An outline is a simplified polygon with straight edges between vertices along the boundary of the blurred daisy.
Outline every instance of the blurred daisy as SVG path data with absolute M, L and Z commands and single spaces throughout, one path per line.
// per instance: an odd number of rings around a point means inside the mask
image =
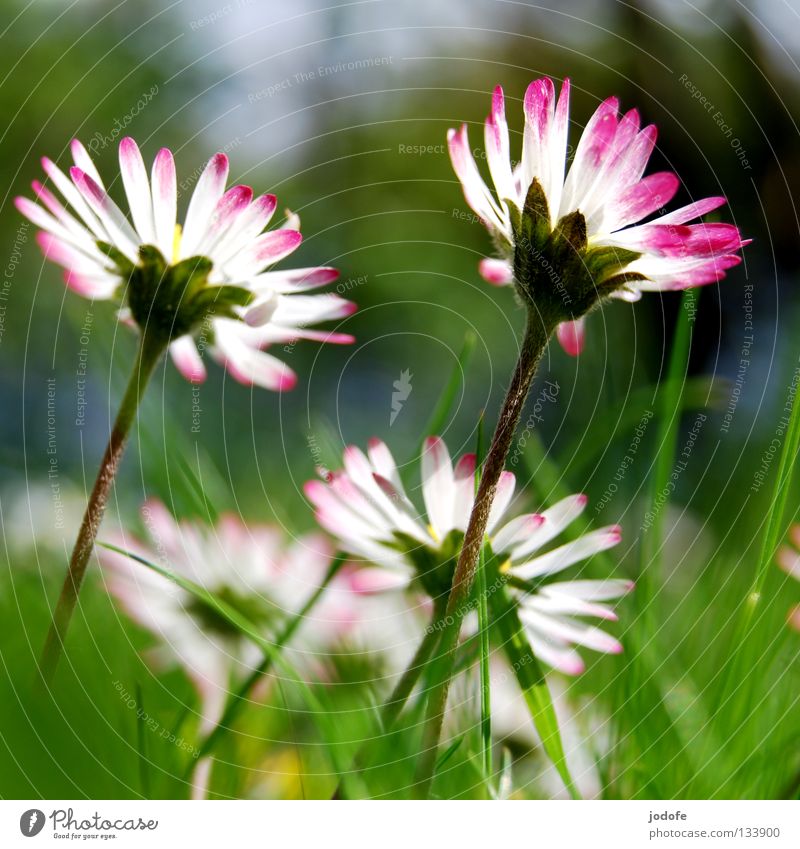
M 344 469 L 307 483 L 304 492 L 315 507 L 318 523 L 334 536 L 344 550 L 372 564 L 358 571 L 359 589 L 370 591 L 416 586 L 433 599 L 447 596 L 475 497 L 476 455 L 467 453 L 453 467 L 445 442 L 437 436 L 426 440 L 422 457 L 422 493 L 426 511 L 420 514 L 405 493 L 395 462 L 386 444 L 373 438 L 366 454 L 352 445 L 344 451 Z M 503 471 L 486 530 L 508 584 L 519 605 L 519 612 L 534 651 L 543 661 L 568 674 L 579 674 L 585 666 L 575 647 L 582 646 L 602 652 L 618 653 L 623 649 L 616 639 L 579 618 L 586 616 L 612 621 L 618 617 L 604 602 L 623 596 L 634 585 L 624 580 L 583 580 L 553 581 L 553 577 L 569 567 L 617 544 L 621 539 L 619 526 L 607 526 L 555 547 L 548 547 L 582 512 L 588 499 L 583 495 L 572 495 L 543 512 L 506 518 L 515 488 L 515 475 Z
M 558 99 L 551 79 L 543 78 L 530 83 L 524 98 L 524 127 L 521 161 L 513 168 L 502 87 L 495 87 L 490 114 L 485 121 L 485 149 L 495 194 L 490 191 L 479 172 L 470 148 L 466 126 L 448 132 L 450 156 L 468 203 L 491 233 L 501 257 L 480 262 L 480 274 L 494 286 L 515 283 L 523 289 L 531 283 L 521 278 L 534 271 L 539 285 L 553 286 L 576 320 L 561 322 L 556 333 L 565 351 L 576 356 L 583 347 L 585 310 L 606 296 L 635 302 L 643 291 L 671 291 L 712 283 L 724 277 L 726 270 L 742 262 L 737 252 L 745 244 L 737 227 L 729 224 L 688 223 L 726 203 L 723 197 L 705 198 L 641 224 L 644 219 L 663 208 L 673 198 L 680 185 L 676 174 L 666 171 L 643 176 L 657 138 L 654 124 L 641 128 L 637 109 L 620 114 L 618 98 L 611 97 L 601 103 L 584 129 L 569 168 L 567 162 L 570 82 L 565 78 Z M 559 263 L 560 252 L 549 237 L 560 228 L 582 260 L 567 274 Z M 571 290 L 579 273 L 585 273 L 585 287 L 595 291 L 586 303 Z M 522 213 L 528 207 L 538 218 L 526 229 Z
M 148 537 L 146 543 L 124 535 L 112 540 L 116 545 L 195 582 L 247 617 L 266 636 L 273 638 L 323 582 L 333 557 L 330 544 L 321 534 L 306 535 L 288 544 L 280 528 L 260 525 L 245 526 L 237 516 L 226 515 L 213 527 L 187 521 L 177 522 L 162 503 L 149 500 L 141 510 Z M 202 727 L 207 731 L 219 720 L 232 683 L 241 680 L 261 661 L 263 652 L 215 611 L 171 581 L 130 558 L 107 549 L 98 550 L 105 571 L 107 587 L 133 620 L 157 636 L 159 641 L 155 659 L 169 665 L 176 662 L 184 668 L 200 694 Z M 346 633 L 355 615 L 351 603 L 355 595 L 337 575 L 312 611 L 297 636 L 311 656 Z
M 800 546 L 800 524 L 794 524 L 789 531 L 789 539 L 792 545 L 784 545 L 778 550 L 777 559 L 778 565 L 789 575 L 800 582 L 800 554 L 798 550 Z M 788 621 L 791 627 L 800 632 L 800 605 L 796 605 L 789 612 Z
M 302 241 L 297 215 L 290 215 L 285 228 L 263 232 L 276 210 L 276 196 L 267 193 L 254 198 L 252 188 L 240 184 L 226 190 L 229 168 L 228 158 L 221 152 L 212 157 L 196 182 L 182 227 L 177 221 L 177 177 L 172 152 L 163 147 L 156 156 L 149 176 L 136 142 L 126 137 L 119 146 L 120 171 L 131 219 L 114 203 L 85 147 L 77 140 L 72 142 L 73 165 L 66 176 L 48 157 L 41 160 L 45 173 L 61 197 L 37 180 L 32 187 L 40 205 L 23 196 L 16 199 L 17 208 L 40 229 L 37 240 L 46 257 L 64 267 L 66 284 L 84 297 L 105 300 L 126 298 L 127 306 L 120 315 L 163 338 L 178 369 L 188 380 L 201 381 L 207 376 L 202 354 L 206 350 L 239 381 L 275 390 L 290 389 L 297 379 L 290 367 L 263 350 L 270 345 L 302 338 L 348 344 L 353 338 L 345 334 L 308 329 L 309 325 L 350 315 L 356 305 L 333 294 L 315 295 L 303 294 L 335 280 L 339 272 L 326 266 L 276 271 L 266 270 L 295 251 Z

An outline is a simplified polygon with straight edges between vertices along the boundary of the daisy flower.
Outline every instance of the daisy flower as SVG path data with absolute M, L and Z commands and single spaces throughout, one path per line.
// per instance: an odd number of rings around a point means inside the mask
M 445 443 L 439 436 L 426 439 L 421 462 L 424 513 L 419 513 L 405 492 L 394 459 L 385 443 L 373 438 L 366 454 L 353 445 L 344 450 L 344 469 L 307 483 L 304 491 L 314 506 L 319 524 L 336 538 L 343 549 L 372 564 L 359 570 L 359 588 L 374 591 L 415 586 L 434 600 L 448 594 L 475 497 L 476 455 L 467 453 L 453 466 Z M 601 652 L 620 653 L 621 643 L 600 629 L 579 619 L 587 616 L 613 622 L 618 617 L 604 602 L 621 597 L 634 586 L 625 580 L 553 580 L 563 570 L 619 543 L 620 527 L 611 526 L 592 531 L 573 541 L 554 546 L 549 545 L 585 510 L 586 495 L 571 495 L 543 512 L 507 517 L 515 488 L 515 476 L 503 471 L 487 525 L 487 533 L 509 587 L 519 606 L 519 613 L 534 651 L 543 661 L 568 674 L 579 674 L 585 666 L 575 647 L 581 646 Z
M 466 125 L 447 134 L 451 159 L 468 203 L 493 236 L 500 257 L 483 259 L 478 270 L 488 282 L 499 286 L 515 283 L 526 300 L 531 300 L 541 309 L 548 289 L 557 300 L 556 311 L 561 319 L 556 334 L 567 352 L 576 356 L 583 347 L 585 313 L 607 296 L 634 302 L 646 291 L 672 291 L 712 283 L 724 277 L 726 270 L 742 262 L 737 251 L 746 244 L 736 226 L 722 223 L 689 223 L 725 204 L 725 197 L 708 197 L 645 221 L 668 204 L 680 186 L 677 176 L 668 170 L 643 176 L 656 141 L 655 125 L 642 126 L 636 109 L 620 114 L 618 99 L 612 96 L 599 105 L 582 133 L 569 169 L 567 163 L 570 81 L 565 79 L 558 99 L 552 80 L 543 78 L 530 83 L 524 98 L 524 126 L 521 161 L 513 167 L 502 87 L 495 87 L 490 114 L 485 121 L 485 149 L 494 195 L 481 177 L 470 148 Z
M 330 544 L 321 534 L 306 535 L 288 544 L 280 528 L 262 525 L 246 526 L 237 516 L 224 515 L 214 527 L 188 521 L 176 521 L 166 507 L 158 501 L 148 501 L 141 510 L 147 537 L 144 542 L 123 534 L 113 540 L 115 544 L 198 584 L 232 606 L 272 639 L 324 581 L 333 554 Z M 204 731 L 214 726 L 221 714 L 231 685 L 257 666 L 263 652 L 216 612 L 170 580 L 113 550 L 98 550 L 108 589 L 134 621 L 155 635 L 159 642 L 155 660 L 183 666 L 201 696 L 201 717 Z M 355 596 L 337 574 L 297 635 L 306 652 L 319 651 L 347 631 L 355 616 L 351 602 Z
M 781 569 L 796 580 L 800 581 L 800 545 L 800 524 L 794 524 L 790 530 L 789 535 L 790 545 L 785 545 L 780 548 L 777 555 L 777 562 Z M 800 605 L 797 605 L 790 610 L 788 618 L 790 626 L 800 632 Z
M 350 315 L 356 305 L 333 294 L 305 294 L 336 279 L 339 273 L 331 267 L 310 267 L 275 271 L 267 269 L 292 254 L 302 242 L 298 218 L 291 214 L 285 227 L 264 232 L 275 211 L 277 200 L 271 193 L 254 197 L 251 187 L 238 184 L 226 190 L 230 163 L 222 152 L 213 156 L 197 180 L 182 225 L 178 223 L 178 196 L 176 171 L 172 153 L 164 147 L 157 153 L 149 175 L 138 147 L 132 138 L 124 138 L 119 145 L 120 174 L 131 218 L 112 200 L 95 165 L 84 146 L 76 139 L 70 145 L 74 163 L 67 175 L 46 157 L 41 161 L 51 187 L 34 180 L 32 188 L 40 204 L 22 196 L 15 200 L 18 209 L 40 229 L 36 237 L 45 257 L 62 266 L 67 287 L 90 299 L 128 301 L 120 316 L 157 335 L 168 348 L 177 368 L 187 379 L 198 382 L 207 376 L 202 353 L 207 350 L 236 380 L 274 390 L 290 389 L 297 377 L 287 365 L 264 350 L 270 345 L 302 338 L 326 342 L 352 343 L 350 335 L 307 329 L 310 325 Z

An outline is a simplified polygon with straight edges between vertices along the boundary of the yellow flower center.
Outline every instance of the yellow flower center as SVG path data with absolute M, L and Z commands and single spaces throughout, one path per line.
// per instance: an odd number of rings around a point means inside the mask
M 172 250 L 172 264 L 178 264 L 180 257 L 180 250 L 182 235 L 182 228 L 180 224 L 176 224 L 174 232 Z

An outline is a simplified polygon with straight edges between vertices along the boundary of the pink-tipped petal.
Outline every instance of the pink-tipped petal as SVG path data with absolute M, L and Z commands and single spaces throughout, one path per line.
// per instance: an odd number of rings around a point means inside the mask
M 422 482 L 423 496 L 428 517 L 432 527 L 439 539 L 443 539 L 455 526 L 455 490 L 453 468 L 446 445 L 439 436 L 426 438 L 422 456 Z
M 184 378 L 193 383 L 203 382 L 207 376 L 205 365 L 194 341 L 190 336 L 183 336 L 172 342 L 169 347 L 170 354 L 178 370 Z
M 507 261 L 493 258 L 484 258 L 479 263 L 478 269 L 480 274 L 486 282 L 496 286 L 505 286 L 513 283 L 513 270 Z
M 153 205 L 149 181 L 146 168 L 138 146 L 131 137 L 122 138 L 119 148 L 119 159 L 121 175 L 134 225 L 144 243 L 151 244 L 155 243 L 155 229 L 153 217 Z
M 582 317 L 577 320 L 559 323 L 556 333 L 559 342 L 563 350 L 570 356 L 577 357 L 583 350 L 585 342 L 585 318 Z
M 152 172 L 152 193 L 153 215 L 156 241 L 157 245 L 168 262 L 172 262 L 177 210 L 177 194 L 176 173 L 174 161 L 171 151 L 165 147 L 158 151 L 154 162 Z

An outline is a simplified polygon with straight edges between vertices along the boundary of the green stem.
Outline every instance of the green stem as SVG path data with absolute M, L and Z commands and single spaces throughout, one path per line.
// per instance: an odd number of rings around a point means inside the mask
M 384 732 L 391 730 L 427 664 L 434 650 L 439 638 L 440 630 L 438 626 L 444 616 L 446 597 L 435 601 L 432 619 L 414 655 L 388 699 L 381 708 L 380 717 Z
M 485 551 L 482 547 L 477 575 L 478 609 L 480 644 L 481 721 L 482 757 L 483 770 L 487 786 L 491 788 L 492 774 L 493 770 L 492 763 L 491 704 L 489 658 L 490 660 L 489 627 Z
M 159 338 L 143 333 L 132 372 L 115 421 L 84 515 L 71 557 L 67 573 L 52 618 L 39 666 L 42 681 L 47 685 L 51 683 L 63 651 L 64 641 L 77 603 L 80 590 L 108 500 L 109 493 L 117 472 L 129 433 L 150 377 L 166 346 Z
M 189 778 L 202 757 L 211 752 L 222 735 L 230 729 L 252 688 L 271 668 L 275 659 L 275 653 L 264 655 L 259 665 L 250 674 L 235 693 L 231 695 L 220 719 L 198 747 L 198 753 L 190 767 Z M 275 650 L 281 650 L 287 645 L 321 597 L 345 561 L 345 555 L 339 553 L 332 562 L 323 580 L 307 600 L 300 610 L 289 620 L 275 642 Z
M 389 697 L 380 709 L 380 719 L 383 732 L 387 733 L 391 730 L 405 705 L 422 673 L 427 666 L 441 634 L 440 624 L 445 611 L 446 596 L 434 600 L 434 608 L 431 621 L 415 653 Z M 345 799 L 343 783 L 341 781 L 331 799 Z M 354 762 L 358 763 L 360 752 L 354 757 Z
M 518 361 L 507 393 L 484 465 L 479 486 L 456 568 L 448 601 L 441 640 L 433 666 L 433 674 L 414 793 L 421 799 L 429 796 L 437 759 L 437 753 L 448 693 L 462 621 L 471 608 L 468 604 L 491 507 L 517 425 L 540 360 L 557 322 L 546 322 L 533 308 L 529 308 L 525 333 Z

